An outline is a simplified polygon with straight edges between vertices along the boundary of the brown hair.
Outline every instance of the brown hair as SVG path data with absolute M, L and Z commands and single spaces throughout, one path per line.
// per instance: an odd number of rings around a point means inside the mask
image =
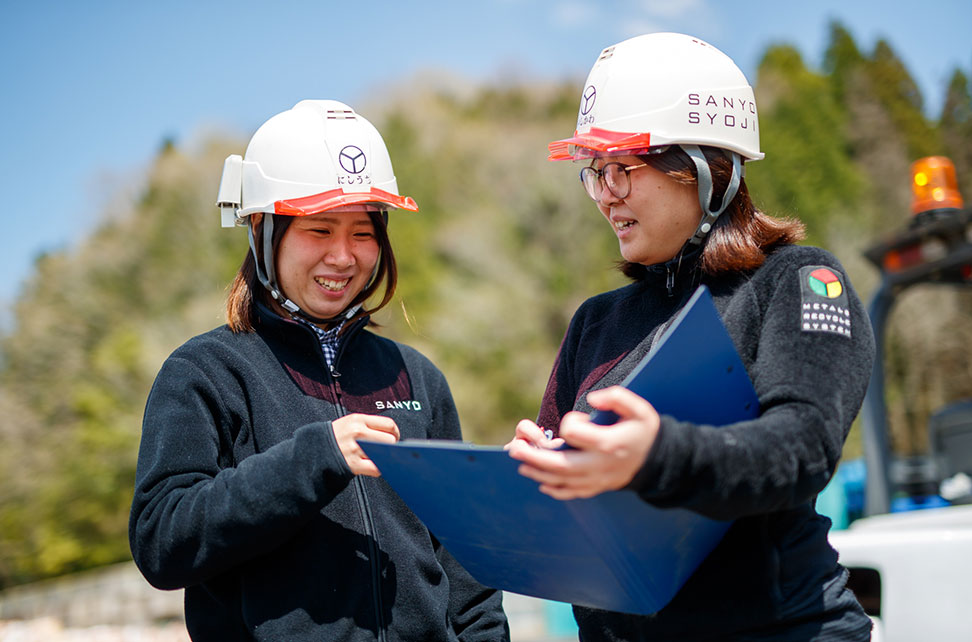
M 257 318 L 256 305 L 258 301 L 272 308 L 272 298 L 257 276 L 255 259 L 252 247 L 247 253 L 230 287 L 226 305 L 227 323 L 232 331 L 238 333 L 254 331 Z M 387 231 L 385 214 L 381 212 L 369 212 L 380 251 L 379 260 L 376 273 L 370 284 L 351 302 L 352 306 L 369 300 L 384 283 L 384 292 L 379 303 L 371 308 L 363 307 L 351 318 L 352 322 L 381 309 L 391 301 L 397 286 L 397 264 Z M 275 253 L 294 217 L 290 216 L 275 216 L 271 244 Z M 261 264 L 263 260 L 262 238 L 262 218 L 251 216 L 249 221 L 257 247 Z
M 789 218 L 774 218 L 758 210 L 751 200 L 745 180 L 742 179 L 735 197 L 713 226 L 704 243 L 699 266 L 704 273 L 712 275 L 726 272 L 751 270 L 761 266 L 767 255 L 776 246 L 798 242 L 805 237 L 805 227 L 800 220 Z M 638 156 L 642 161 L 680 183 L 697 185 L 697 170 L 693 160 L 679 147 L 673 146 L 662 154 Z M 721 149 L 701 146 L 712 173 L 714 199 L 720 198 L 731 180 L 732 161 Z M 624 275 L 637 279 L 643 272 L 643 265 L 623 261 L 619 266 Z

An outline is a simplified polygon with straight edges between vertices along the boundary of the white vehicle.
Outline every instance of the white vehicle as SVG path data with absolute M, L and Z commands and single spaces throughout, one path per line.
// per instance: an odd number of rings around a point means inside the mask
M 852 589 L 876 624 L 871 638 L 876 642 L 965 641 L 972 640 L 972 515 L 972 506 L 965 505 L 880 515 L 855 520 L 846 531 L 831 531 L 830 540 L 839 553 L 841 563 L 850 569 Z
M 850 574 L 849 584 L 876 625 L 872 639 L 884 642 L 972 641 L 972 460 L 972 400 L 959 401 L 937 411 L 928 420 L 930 452 L 926 457 L 894 458 L 889 447 L 884 391 L 883 339 L 886 321 L 895 297 L 908 286 L 922 282 L 972 286 L 972 210 L 964 209 L 951 160 L 933 156 L 913 163 L 914 216 L 907 228 L 864 252 L 881 271 L 882 281 L 870 304 L 869 312 L 878 348 L 874 369 L 861 415 L 867 473 L 862 518 L 852 522 L 847 530 L 832 530 L 830 540 Z

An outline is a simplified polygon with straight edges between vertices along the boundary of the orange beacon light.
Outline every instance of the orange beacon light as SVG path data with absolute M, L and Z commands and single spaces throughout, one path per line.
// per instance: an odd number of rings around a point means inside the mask
M 958 189 L 955 169 L 951 160 L 943 156 L 929 156 L 916 161 L 911 165 L 913 198 L 912 205 L 912 214 L 916 215 L 927 211 L 947 209 L 962 209 L 963 201 Z

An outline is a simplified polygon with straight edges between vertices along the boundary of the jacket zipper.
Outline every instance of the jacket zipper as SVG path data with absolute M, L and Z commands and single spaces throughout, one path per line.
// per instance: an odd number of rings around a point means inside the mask
M 354 476 L 352 483 L 364 526 L 365 535 L 368 536 L 369 554 L 369 565 L 371 570 L 373 603 L 374 603 L 377 640 L 381 642 L 387 640 L 385 623 L 382 614 L 381 575 L 378 563 L 379 555 L 377 539 L 377 534 L 367 498 L 363 480 L 358 476 Z M 338 380 L 342 374 L 336 369 L 350 335 L 358 330 L 357 326 L 348 329 L 348 335 L 339 345 L 338 351 L 329 369 L 332 389 L 334 393 L 338 416 L 344 416 L 347 412 L 341 401 L 341 392 Z
M 365 525 L 365 534 L 370 536 L 368 541 L 373 594 L 378 641 L 386 641 L 386 627 L 382 613 L 381 576 L 378 562 L 379 554 L 377 539 L 377 535 L 364 486 L 364 482 L 360 477 L 356 476 L 353 481 L 359 505 Z

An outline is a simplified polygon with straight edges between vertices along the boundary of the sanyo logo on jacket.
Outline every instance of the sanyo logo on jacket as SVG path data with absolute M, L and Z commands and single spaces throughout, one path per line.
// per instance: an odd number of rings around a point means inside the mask
M 375 401 L 377 411 L 378 410 L 382 410 L 401 409 L 405 410 L 418 411 L 422 410 L 421 402 L 414 400 L 406 400 L 404 401 Z

